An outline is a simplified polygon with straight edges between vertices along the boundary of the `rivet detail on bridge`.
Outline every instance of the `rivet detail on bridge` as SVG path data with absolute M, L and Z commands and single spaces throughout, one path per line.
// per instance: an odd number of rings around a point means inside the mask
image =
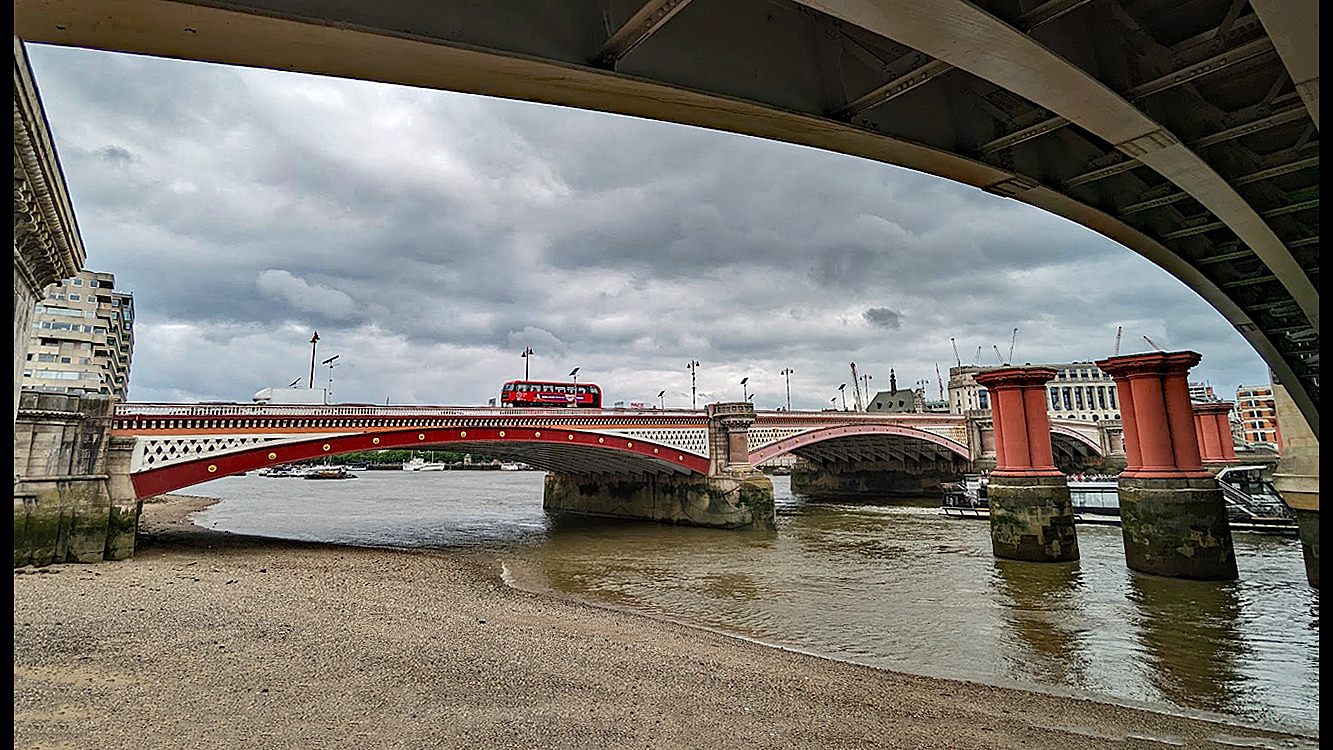
M 599 438 L 599 443 L 604 443 L 605 441 L 605 439 L 603 438 Z
M 540 431 L 535 431 L 533 436 L 539 438 L 541 435 Z
M 423 440 L 425 439 L 425 435 L 423 434 L 419 434 L 418 437 L 419 441 Z
M 270 452 L 268 455 L 268 460 L 272 460 L 276 459 L 276 453 Z
M 330 450 L 330 445 L 326 443 L 327 444 L 323 444 L 322 449 L 326 452 Z
M 500 432 L 499 430 L 499 437 L 505 437 L 506 435 L 505 431 L 501 430 Z
M 628 448 L 632 448 L 633 447 L 633 443 L 627 441 L 627 446 Z
M 372 443 L 377 445 L 381 442 L 379 437 L 375 437 L 372 439 Z
M 661 451 L 657 448 L 654 448 L 653 450 L 654 454 L 657 454 Z
M 683 456 L 678 454 L 678 459 L 679 461 L 683 461 Z
M 465 438 L 467 435 L 466 431 L 460 431 L 459 436 L 461 438 Z
M 217 471 L 217 466 L 212 464 L 211 463 L 208 467 L 208 472 L 213 473 Z
M 568 440 L 574 440 L 574 435 L 572 434 L 568 434 L 567 437 Z

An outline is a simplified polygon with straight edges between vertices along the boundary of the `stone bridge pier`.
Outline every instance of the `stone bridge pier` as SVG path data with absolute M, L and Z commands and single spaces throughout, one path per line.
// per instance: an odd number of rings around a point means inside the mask
M 585 475 L 548 472 L 545 482 L 543 507 L 550 511 L 729 529 L 773 530 L 777 527 L 772 481 L 748 463 L 748 428 L 756 419 L 753 404 L 747 403 L 713 403 L 706 407 L 709 420 L 709 470 L 707 476 L 671 474 L 617 475 Z
M 134 440 L 112 437 L 110 426 L 114 401 L 104 396 L 81 396 L 23 391 L 15 423 L 14 566 L 126 559 L 133 556 L 140 504 L 128 479 Z
M 1062 562 L 1079 559 L 1079 554 L 1070 494 L 1065 475 L 1054 463 L 1046 401 L 1045 384 L 1056 376 L 1056 370 L 1042 367 L 1015 367 L 978 372 L 974 379 L 989 390 L 995 433 L 996 466 L 988 481 L 991 539 L 995 557 L 1042 562 Z
M 1318 438 L 1296 406 L 1286 388 L 1275 380 L 1273 387 L 1277 417 L 1282 433 L 1282 451 L 1273 477 L 1275 488 L 1294 512 L 1298 523 L 1308 581 L 1312 587 L 1319 588 L 1319 496 L 1318 492 L 1319 474 L 1319 451 Z
M 1187 372 L 1202 359 L 1197 352 L 1185 351 L 1148 353 L 1109 358 L 1095 364 L 1114 378 L 1120 402 L 1128 466 L 1120 475 L 1118 489 L 1126 563 L 1132 570 L 1172 577 L 1208 580 L 1228 580 L 1238 577 L 1231 536 L 1222 493 L 1213 475 L 1203 468 L 1195 412 L 1188 394 Z

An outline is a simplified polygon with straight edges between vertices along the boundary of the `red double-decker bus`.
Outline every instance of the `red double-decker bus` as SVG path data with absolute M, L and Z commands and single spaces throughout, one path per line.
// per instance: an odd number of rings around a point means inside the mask
M 601 391 L 597 385 L 589 383 L 570 383 L 535 381 L 509 381 L 504 384 L 501 391 L 500 402 L 501 406 L 525 407 L 546 407 L 601 408 Z

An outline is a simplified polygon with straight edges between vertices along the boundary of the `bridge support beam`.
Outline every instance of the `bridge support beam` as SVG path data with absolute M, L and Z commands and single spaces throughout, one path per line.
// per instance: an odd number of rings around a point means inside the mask
M 1045 384 L 1057 374 L 1053 368 L 1030 367 L 997 369 L 976 374 L 976 381 L 989 390 L 995 432 L 996 468 L 990 475 L 988 486 L 992 548 L 996 557 L 1041 562 L 1060 562 L 1077 560 L 1079 556 L 1071 499 L 1065 476 L 1054 464 L 1046 402 Z
M 729 529 L 773 530 L 777 527 L 772 481 L 749 464 L 748 429 L 755 420 L 754 407 L 748 403 L 708 404 L 710 465 L 708 476 L 657 475 L 642 476 L 548 474 L 545 481 L 543 505 L 547 510 L 597 516 L 647 520 L 667 523 Z
M 1231 580 L 1238 576 L 1222 492 L 1211 474 L 1204 470 L 1187 383 L 1188 371 L 1201 360 L 1198 352 L 1161 352 L 1115 357 L 1095 363 L 1114 378 L 1120 402 L 1128 466 L 1120 475 L 1118 491 L 1126 562 L 1132 570 L 1171 577 L 1206 580 Z
M 960 462 L 940 459 L 933 461 L 920 461 L 897 468 L 869 468 L 845 469 L 803 462 L 798 462 L 791 472 L 791 490 L 794 494 L 816 498 L 843 500 L 874 500 L 896 497 L 937 496 L 941 494 L 941 483 L 958 480 L 965 471 Z
M 1201 459 L 1205 464 L 1233 462 L 1237 462 L 1228 414 L 1233 410 L 1233 403 L 1222 401 L 1192 404 L 1193 416 Z
M 1312 587 L 1319 588 L 1319 489 L 1319 450 L 1318 439 L 1298 409 L 1284 386 L 1275 382 L 1273 386 L 1276 413 L 1282 437 L 1281 455 L 1273 476 L 1274 487 L 1296 515 L 1302 544 L 1307 579 Z

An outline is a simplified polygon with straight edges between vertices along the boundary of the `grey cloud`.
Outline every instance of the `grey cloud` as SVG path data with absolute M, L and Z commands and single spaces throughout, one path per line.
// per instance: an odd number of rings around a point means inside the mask
M 873 325 L 885 328 L 896 329 L 900 327 L 902 314 L 888 308 L 869 308 L 864 313 L 864 317 Z
M 1051 215 L 973 188 L 861 159 L 752 138 L 603 114 L 409 88 L 35 45 L 30 51 L 88 252 L 88 268 L 116 273 L 119 287 L 136 292 L 139 321 L 131 398 L 246 398 L 262 386 L 286 383 L 308 368 L 310 329 L 319 327 L 323 347 L 343 355 L 338 397 L 372 402 L 483 403 L 500 383 L 522 373 L 518 351 L 534 348 L 533 376 L 561 377 L 575 366 L 606 389 L 608 399 L 652 400 L 656 392 L 688 393 L 687 360 L 701 360 L 700 389 L 725 396 L 740 377 L 751 376 L 760 406 L 778 404 L 783 368 L 794 367 L 793 407 L 821 408 L 852 361 L 879 381 L 892 366 L 908 384 L 953 361 L 949 338 L 955 336 L 964 362 L 1006 347 L 1013 326 L 1021 327 L 1015 357 L 1025 362 L 1085 359 L 1107 354 L 1116 324 L 1204 352 L 1199 378 L 1254 383 L 1266 376 L 1262 363 L 1219 315 L 1177 281 L 1113 242 Z

